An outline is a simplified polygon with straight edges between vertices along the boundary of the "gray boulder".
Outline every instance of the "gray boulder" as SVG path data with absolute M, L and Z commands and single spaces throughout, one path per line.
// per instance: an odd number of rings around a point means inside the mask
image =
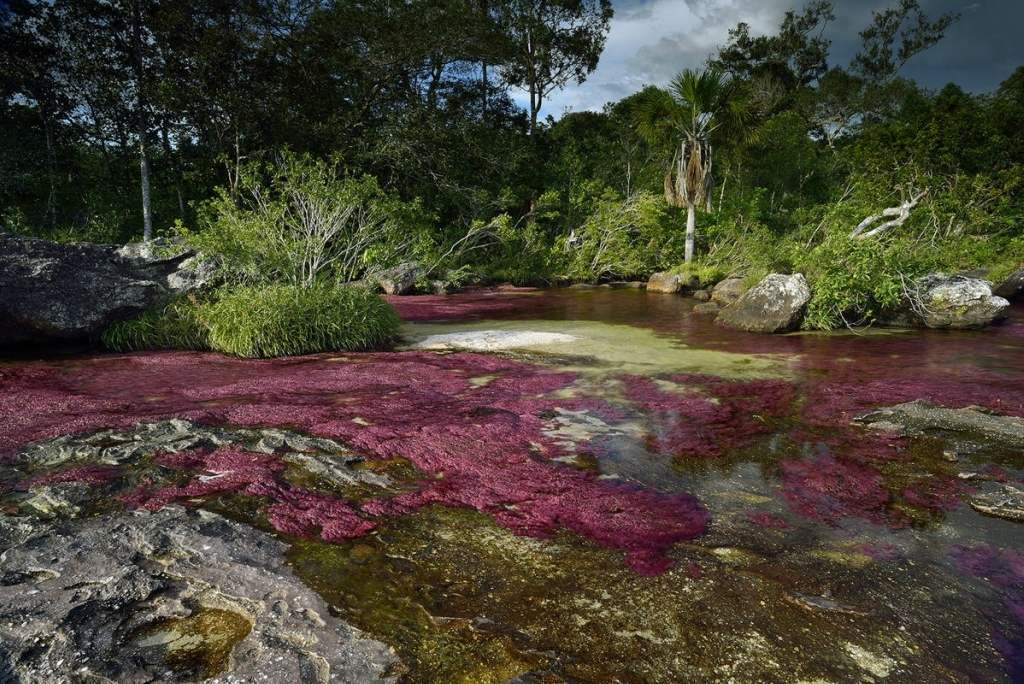
M 404 295 L 412 293 L 418 280 L 422 274 L 422 268 L 416 262 L 405 262 L 375 274 L 369 278 L 387 295 Z
M 707 289 L 700 289 L 693 292 L 692 297 L 699 302 L 709 302 L 711 299 L 711 290 Z
M 646 288 L 648 292 L 672 294 L 680 292 L 683 286 L 682 278 L 677 274 L 666 272 L 659 272 L 651 275 Z
M 711 301 L 712 301 L 723 307 L 728 306 L 736 302 L 748 289 L 745 285 L 743 278 L 734 277 L 730 277 L 721 281 L 715 285 L 711 293 Z
M 950 276 L 943 274 L 934 274 L 915 280 L 913 292 L 907 303 L 909 317 L 920 325 L 930 328 L 951 328 L 956 329 L 984 327 L 1003 317 L 1010 303 L 1002 297 L 993 295 L 990 284 L 984 280 L 962 276 Z
M 810 290 L 802 274 L 787 275 L 779 274 L 769 274 L 732 304 L 723 309 L 716 319 L 716 322 L 727 327 L 751 332 L 770 333 L 779 333 L 792 331 L 799 327 L 811 295 Z
M 0 233 L 0 346 L 21 344 L 82 342 L 96 339 L 105 328 L 115 322 L 133 317 L 151 308 L 165 304 L 177 296 L 200 287 L 212 276 L 212 266 L 188 251 L 165 257 L 130 248 L 82 243 L 63 244 Z
M 993 287 L 993 294 L 999 297 L 1002 297 L 1009 300 L 1018 296 L 1024 293 L 1024 267 L 1020 267 L 1000 283 Z
M 266 533 L 207 512 L 168 507 L 154 513 L 118 513 L 68 521 L 51 526 L 30 524 L 28 519 L 5 538 L 15 541 L 0 557 L 0 645 L 10 681 L 38 682 L 91 681 L 145 682 L 160 681 L 283 682 L 394 682 L 400 665 L 393 650 L 337 618 L 323 600 L 296 577 L 286 564 L 287 545 Z M 35 526 L 35 532 L 25 533 L 25 525 Z

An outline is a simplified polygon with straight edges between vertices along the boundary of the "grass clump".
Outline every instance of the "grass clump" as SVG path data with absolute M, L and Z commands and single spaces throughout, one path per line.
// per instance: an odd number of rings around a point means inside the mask
M 385 346 L 397 336 L 399 320 L 394 310 L 379 297 L 363 289 L 321 285 L 307 287 L 285 284 L 272 284 L 265 286 L 238 286 L 221 290 L 211 299 L 201 302 L 181 300 L 159 311 L 149 312 L 134 320 L 114 324 L 101 336 L 105 346 L 116 351 L 167 349 L 209 350 L 246 358 L 264 358 L 307 354 L 328 351 L 364 351 Z
M 178 349 L 189 350 L 209 350 L 207 330 L 200 319 L 200 305 L 194 301 L 184 298 L 171 303 L 162 309 L 149 311 L 134 319 L 114 323 L 102 333 L 101 342 L 108 349 L 119 352 Z
M 316 286 L 307 288 L 284 284 L 274 284 L 262 287 L 238 287 L 226 290 L 217 300 L 205 306 L 201 316 L 208 328 L 210 346 L 214 350 L 233 355 L 251 358 L 262 358 L 305 354 L 326 351 L 357 351 L 378 348 L 396 338 L 399 324 L 398 316 L 390 306 L 376 295 L 360 288 L 345 288 L 333 286 Z

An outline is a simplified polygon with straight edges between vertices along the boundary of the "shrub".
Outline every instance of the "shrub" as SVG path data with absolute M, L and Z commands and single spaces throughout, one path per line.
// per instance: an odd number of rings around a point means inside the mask
M 363 289 L 332 286 L 317 286 L 306 288 L 284 284 L 276 284 L 263 287 L 237 287 L 224 291 L 216 300 L 205 305 L 200 312 L 200 317 L 207 328 L 210 347 L 214 350 L 237 356 L 256 358 L 297 355 L 327 351 L 357 351 L 378 348 L 387 344 L 397 336 L 399 320 L 394 310 L 378 296 Z
M 361 351 L 385 346 L 397 336 L 399 320 L 393 309 L 379 297 L 363 289 L 321 285 L 306 288 L 285 283 L 259 287 L 242 286 L 221 290 L 215 298 L 202 302 L 181 300 L 159 311 L 149 312 L 134 320 L 114 324 L 101 336 L 105 346 L 116 351 L 167 349 L 209 350 L 249 358 L 262 358 L 305 354 L 326 351 Z
M 199 231 L 192 232 L 179 225 L 178 231 L 199 251 L 219 258 L 226 281 L 242 284 L 285 282 L 309 286 L 318 281 L 355 281 L 372 267 L 386 267 L 402 261 L 421 258 L 433 250 L 429 218 L 418 202 L 404 202 L 381 189 L 372 176 L 348 177 L 339 174 L 333 163 L 285 152 L 275 164 L 251 163 L 240 168 L 235 193 L 219 187 L 214 198 L 199 208 Z
M 911 240 L 887 239 L 852 240 L 844 233 L 830 234 L 818 247 L 808 253 L 799 268 L 811 283 L 812 295 L 803 324 L 806 329 L 832 329 L 850 325 L 870 324 L 886 311 L 894 309 L 900 302 L 910 281 L 934 267 L 927 251 Z
M 590 216 L 567 242 L 566 249 L 569 254 L 569 276 L 575 279 L 596 280 L 607 277 L 626 277 L 644 275 L 660 270 L 681 260 L 684 232 L 682 226 L 672 225 L 670 210 L 661 199 L 651 193 L 641 192 L 623 201 L 609 190 L 598 201 Z

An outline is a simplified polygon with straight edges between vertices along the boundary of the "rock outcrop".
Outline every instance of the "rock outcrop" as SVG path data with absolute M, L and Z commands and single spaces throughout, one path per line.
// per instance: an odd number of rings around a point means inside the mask
M 920 433 L 933 430 L 966 434 L 975 440 L 1018 449 L 1024 448 L 1024 419 L 1016 417 L 997 415 L 975 407 L 966 407 L 953 409 L 935 406 L 923 401 L 913 401 L 873 411 L 857 418 L 857 422 L 872 426 L 893 426 L 905 431 Z
M 736 277 L 729 277 L 716 284 L 712 290 L 710 300 L 723 307 L 728 306 L 736 302 L 747 290 L 747 288 L 744 283 L 744 279 Z
M 422 276 L 423 270 L 416 262 L 406 262 L 372 275 L 366 279 L 380 288 L 386 295 L 404 295 L 413 293 L 418 279 Z
M 717 323 L 732 328 L 750 332 L 771 333 L 780 333 L 792 331 L 799 327 L 811 295 L 810 290 L 802 274 L 787 275 L 779 274 L 770 274 L 740 297 L 732 304 L 723 309 L 716 319 Z
M 916 281 L 900 318 L 930 328 L 946 328 L 959 329 L 984 327 L 1002 318 L 1010 304 L 1005 298 L 993 295 L 989 282 L 977 278 L 934 274 L 920 278 Z
M 287 545 L 267 534 L 212 513 L 170 506 L 154 513 L 116 513 L 63 522 L 31 532 L 28 518 L 0 518 L 0 541 L 6 541 L 0 567 L 0 643 L 7 662 L 0 666 L 2 681 L 107 681 L 130 682 L 172 681 L 269 682 L 392 682 L 398 659 L 388 646 L 370 638 L 331 614 L 329 606 L 291 572 L 285 563 Z
M 1024 294 L 1024 267 L 1019 268 L 997 285 L 993 287 L 993 295 L 1007 299 L 1013 299 Z
M 648 281 L 646 288 L 648 292 L 672 294 L 678 293 L 682 290 L 683 286 L 682 278 L 677 274 L 669 272 L 659 272 L 651 275 Z
M 0 233 L 0 346 L 84 342 L 96 339 L 105 328 L 114 322 L 133 317 L 151 308 L 161 305 L 181 294 L 201 287 L 212 275 L 209 263 L 199 259 L 190 251 L 167 257 L 155 256 L 148 251 L 114 246 L 79 243 L 63 244 Z

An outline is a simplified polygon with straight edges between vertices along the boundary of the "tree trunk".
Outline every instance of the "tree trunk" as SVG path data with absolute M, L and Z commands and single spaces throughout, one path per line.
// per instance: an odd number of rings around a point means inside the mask
M 54 148 L 54 142 L 51 121 L 48 110 L 45 106 L 40 106 L 40 112 L 44 129 L 47 152 L 47 174 L 49 187 L 46 206 L 46 222 L 50 230 L 56 229 L 56 160 Z
M 179 208 L 179 217 L 183 222 L 185 219 L 185 204 L 183 192 L 183 174 L 179 160 L 172 148 L 169 142 L 169 138 L 166 125 L 161 127 L 161 137 L 164 153 L 172 165 L 175 173 L 175 188 L 177 196 Z
M 146 104 L 144 93 L 144 71 L 142 51 L 142 21 L 140 0 L 133 0 L 132 5 L 132 20 L 131 24 L 132 38 L 133 65 L 137 95 L 136 108 L 136 116 L 137 130 L 140 159 L 140 180 L 142 200 L 144 231 L 143 240 L 148 243 L 152 238 L 151 194 L 150 185 L 150 171 L 146 148 L 148 133 L 148 127 L 145 110 Z
M 152 240 L 151 194 L 149 166 L 144 137 L 140 136 L 139 142 L 140 164 L 140 173 L 144 231 L 143 236 L 144 243 Z
M 690 263 L 693 259 L 695 236 L 695 232 L 696 210 L 693 202 L 687 202 L 687 227 L 686 231 L 684 259 L 685 263 Z

